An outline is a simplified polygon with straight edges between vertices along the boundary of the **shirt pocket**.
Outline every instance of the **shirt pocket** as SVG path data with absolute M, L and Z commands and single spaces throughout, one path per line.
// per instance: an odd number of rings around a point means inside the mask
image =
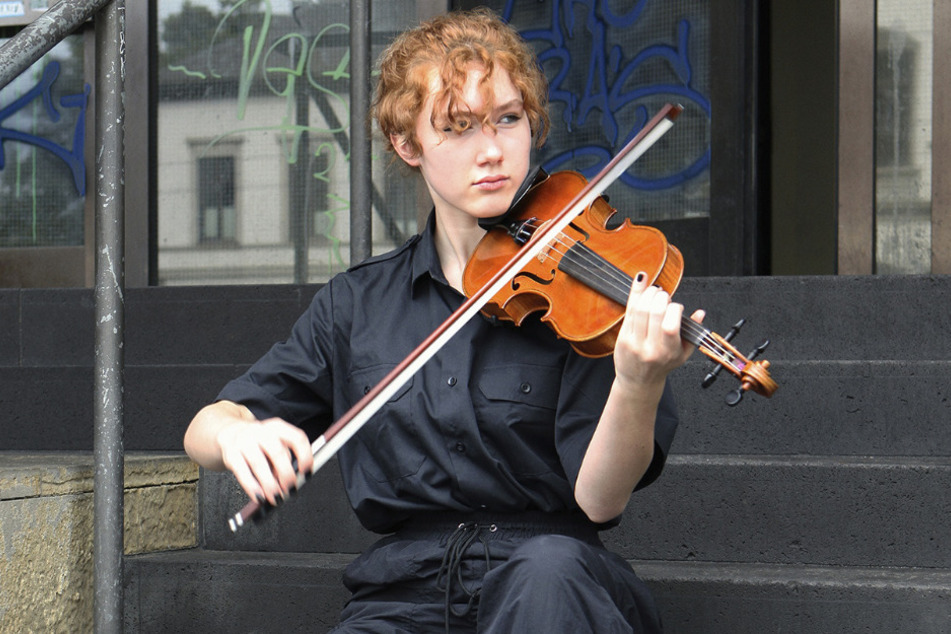
M 555 445 L 555 420 L 561 382 L 561 367 L 521 364 L 487 367 L 479 379 L 479 424 L 491 452 L 501 458 L 512 473 L 522 475 L 541 475 L 561 468 Z
M 411 391 L 415 377 L 411 377 L 371 418 L 355 437 L 360 444 L 361 450 L 357 457 L 357 464 L 374 479 L 380 482 L 391 481 L 416 474 L 425 458 L 422 452 L 417 428 L 413 415 Z M 391 364 L 353 370 L 349 378 L 349 387 L 354 404 L 376 386 L 395 366 Z

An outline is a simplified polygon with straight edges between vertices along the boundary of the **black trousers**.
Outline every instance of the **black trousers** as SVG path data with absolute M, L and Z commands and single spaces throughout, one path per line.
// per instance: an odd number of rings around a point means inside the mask
M 594 525 L 579 516 L 554 516 L 534 513 L 505 517 L 487 515 L 482 517 L 440 515 L 419 518 L 392 536 L 382 538 L 348 567 L 343 581 L 353 594 L 333 634 L 414 634 L 471 632 L 499 634 L 541 633 L 654 634 L 662 631 L 660 619 L 648 588 L 623 558 L 604 549 Z

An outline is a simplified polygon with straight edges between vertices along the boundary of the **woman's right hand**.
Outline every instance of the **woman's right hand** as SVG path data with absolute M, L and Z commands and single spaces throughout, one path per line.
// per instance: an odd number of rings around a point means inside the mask
M 241 487 L 251 499 L 275 505 L 280 503 L 299 483 L 298 473 L 308 473 L 312 467 L 313 457 L 309 439 L 301 429 L 279 418 L 258 421 L 246 407 L 227 401 L 220 401 L 202 409 L 191 422 L 185 436 L 185 449 L 191 458 L 206 468 L 231 471 Z

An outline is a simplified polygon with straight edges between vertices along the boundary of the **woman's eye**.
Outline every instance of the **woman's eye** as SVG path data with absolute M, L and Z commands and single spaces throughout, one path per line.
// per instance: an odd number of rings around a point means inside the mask
M 509 113 L 500 118 L 500 124 L 512 124 L 516 123 L 521 119 L 521 115 L 516 113 Z

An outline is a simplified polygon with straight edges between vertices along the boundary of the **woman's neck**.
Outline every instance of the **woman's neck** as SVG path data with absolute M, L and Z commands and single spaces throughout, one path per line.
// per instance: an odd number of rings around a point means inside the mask
M 451 286 L 462 292 L 462 278 L 465 267 L 469 259 L 485 232 L 478 224 L 476 219 L 469 216 L 448 218 L 437 213 L 436 219 L 435 246 L 444 275 Z

